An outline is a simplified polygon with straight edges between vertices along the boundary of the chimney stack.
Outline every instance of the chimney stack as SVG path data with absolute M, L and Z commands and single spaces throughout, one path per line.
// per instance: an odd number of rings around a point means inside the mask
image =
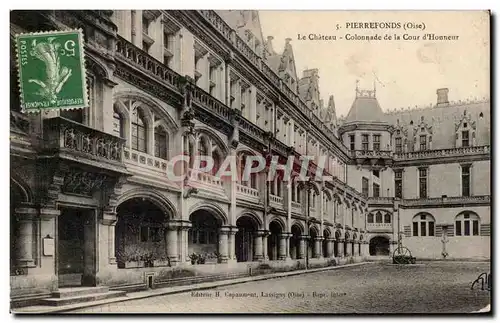
M 449 89 L 447 88 L 439 88 L 441 89 L 437 89 L 436 94 L 437 92 L 437 106 L 449 105 L 448 95 Z

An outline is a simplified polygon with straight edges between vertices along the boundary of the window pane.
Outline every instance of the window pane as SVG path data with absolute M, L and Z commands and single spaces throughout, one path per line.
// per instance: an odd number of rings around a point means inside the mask
M 402 180 L 399 179 L 395 181 L 395 197 L 402 198 Z
M 420 189 L 419 194 L 420 192 L 420 198 L 424 198 L 427 197 L 426 186 L 426 179 L 420 179 Z
M 455 235 L 457 236 L 461 236 L 462 234 L 461 225 L 461 221 L 456 221 L 455 228 Z
M 156 134 L 155 132 L 155 156 L 161 158 L 166 159 L 167 157 L 167 139 L 166 134 L 161 132 L 157 132 Z
M 384 223 L 391 223 L 391 218 L 390 214 L 386 213 L 384 216 Z
M 370 214 L 368 214 L 367 222 L 369 223 L 373 223 L 374 221 L 374 216 L 371 212 Z
M 379 197 L 380 195 L 380 187 L 379 185 L 374 183 L 373 186 L 373 196 L 375 197 Z
M 382 215 L 381 213 L 377 213 L 376 216 L 376 223 L 382 223 Z
M 473 223 L 473 235 L 475 236 L 479 235 L 479 222 L 478 220 L 474 220 Z
M 418 236 L 418 222 L 413 222 L 413 236 Z
M 429 222 L 429 236 L 434 236 L 434 222 Z
M 426 224 L 428 223 L 424 222 L 420 222 L 421 230 L 421 236 L 426 236 Z
M 465 220 L 464 223 L 464 234 L 465 236 L 469 236 L 470 234 L 470 222 L 469 220 Z

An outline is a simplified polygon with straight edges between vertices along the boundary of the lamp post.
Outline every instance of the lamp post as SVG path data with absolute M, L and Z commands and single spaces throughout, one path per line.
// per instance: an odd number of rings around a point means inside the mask
M 395 198 L 394 203 L 394 209 L 397 213 L 397 224 L 398 242 L 398 249 L 399 251 L 402 246 L 402 239 L 400 227 L 400 215 L 399 208 L 400 200 L 399 198 Z
M 310 240 L 309 233 L 309 227 L 310 207 L 310 192 L 311 186 L 310 181 L 306 181 L 308 182 L 305 182 L 307 197 L 307 205 L 305 225 L 306 236 L 305 257 L 305 269 L 308 270 L 309 254 L 309 238 Z

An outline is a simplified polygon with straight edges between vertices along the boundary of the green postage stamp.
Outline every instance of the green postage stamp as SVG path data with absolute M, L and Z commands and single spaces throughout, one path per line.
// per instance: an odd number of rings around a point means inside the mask
M 21 101 L 21 105 L 24 112 L 35 112 L 44 110 L 84 108 L 88 106 L 88 102 L 83 44 L 83 35 L 81 30 L 70 30 L 68 31 L 55 31 L 35 33 L 20 34 L 16 36 L 17 56 Z

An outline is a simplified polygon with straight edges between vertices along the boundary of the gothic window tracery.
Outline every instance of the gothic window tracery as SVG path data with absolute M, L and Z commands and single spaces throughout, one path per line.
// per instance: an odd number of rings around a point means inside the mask
M 414 141 L 414 151 L 423 151 L 432 149 L 432 137 L 433 133 L 432 126 L 425 122 L 424 118 L 425 117 L 421 116 L 420 123 L 415 126 L 413 131 Z
M 461 117 L 455 124 L 455 148 L 464 147 L 475 146 L 476 130 L 476 121 L 472 119 L 471 115 L 467 113 L 465 109 Z

